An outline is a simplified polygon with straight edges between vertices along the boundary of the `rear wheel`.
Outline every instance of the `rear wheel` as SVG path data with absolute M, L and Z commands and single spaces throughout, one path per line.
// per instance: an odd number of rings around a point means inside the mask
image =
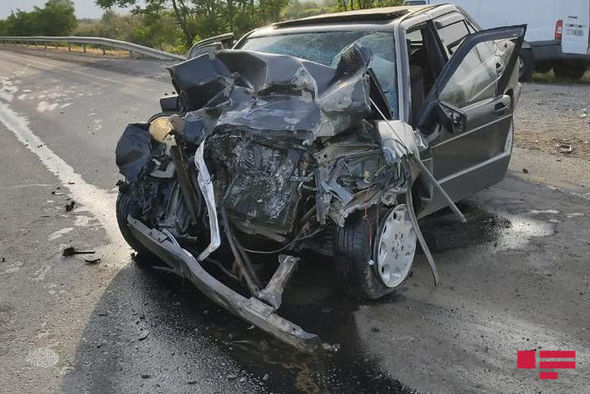
M 539 73 L 546 73 L 552 70 L 553 65 L 549 63 L 541 63 L 543 64 L 536 63 L 535 66 L 535 71 Z
M 532 79 L 532 75 L 535 67 L 532 52 L 529 50 L 522 50 L 519 55 L 518 59 L 519 71 L 519 82 L 530 82 Z
M 379 217 L 375 208 L 366 213 L 360 212 L 349 217 L 346 222 L 344 227 L 338 228 L 334 243 L 335 268 L 344 291 L 359 299 L 375 300 L 393 292 L 400 287 L 409 275 L 416 247 L 417 238 L 411 223 L 406 205 L 400 204 Z
M 578 80 L 582 78 L 586 71 L 587 65 L 583 62 L 564 62 L 556 64 L 553 68 L 554 72 L 556 78 L 562 80 Z
M 132 248 L 137 252 L 137 257 L 136 261 L 150 263 L 154 261 L 157 258 L 135 238 L 131 232 L 128 223 L 127 218 L 130 214 L 131 217 L 138 218 L 141 213 L 141 209 L 135 200 L 134 201 L 128 193 L 119 192 L 116 204 L 116 212 L 117 222 L 122 235 L 125 240 L 129 245 Z

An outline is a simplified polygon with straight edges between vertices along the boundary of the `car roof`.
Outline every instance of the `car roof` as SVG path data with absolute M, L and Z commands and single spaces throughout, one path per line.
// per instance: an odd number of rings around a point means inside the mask
M 339 30 L 350 31 L 371 29 L 377 31 L 392 31 L 394 27 L 394 22 L 410 19 L 414 17 L 427 16 L 427 18 L 434 18 L 459 9 L 453 4 L 439 4 L 437 5 L 405 6 L 377 8 L 325 14 L 299 19 L 280 22 L 256 29 L 242 36 L 235 45 L 234 49 L 239 49 L 248 39 L 295 33 L 310 33 Z
M 311 25 L 329 23 L 360 22 L 377 21 L 390 21 L 425 9 L 432 8 L 432 6 L 397 6 L 395 7 L 386 7 L 349 11 L 325 14 L 298 19 L 274 23 L 272 26 L 276 28 L 290 27 Z

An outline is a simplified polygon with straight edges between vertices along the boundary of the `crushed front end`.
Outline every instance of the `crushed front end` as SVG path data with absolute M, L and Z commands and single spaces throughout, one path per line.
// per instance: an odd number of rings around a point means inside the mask
M 371 52 L 364 47 L 352 46 L 341 54 L 337 67 L 329 67 L 292 57 L 244 51 L 221 51 L 213 55 L 203 55 L 170 68 L 171 77 L 183 106 L 176 115 L 157 115 L 144 125 L 129 125 L 117 146 L 117 163 L 124 177 L 118 208 L 123 235 L 133 247 L 155 255 L 170 265 L 177 273 L 186 277 L 214 301 L 273 335 L 303 350 L 312 351 L 320 345 L 319 338 L 277 315 L 286 283 L 297 266 L 302 248 L 314 247 L 325 253 L 334 234 L 360 214 L 378 216 L 373 225 L 380 225 L 379 214 L 386 211 L 391 217 L 394 206 L 398 215 L 411 185 L 414 170 L 407 156 L 418 152 L 411 129 L 395 129 L 380 118 L 387 107 L 377 108 L 384 100 L 370 73 Z M 258 258 L 267 255 L 277 255 L 276 268 L 271 276 L 261 274 Z M 381 284 L 372 298 L 383 295 L 392 287 Z

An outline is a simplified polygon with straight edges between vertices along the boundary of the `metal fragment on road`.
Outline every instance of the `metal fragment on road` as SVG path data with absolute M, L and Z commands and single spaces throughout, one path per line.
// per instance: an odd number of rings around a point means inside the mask
M 74 247 L 68 247 L 62 250 L 62 256 L 66 257 L 83 254 L 93 254 L 96 252 L 94 251 L 79 251 Z

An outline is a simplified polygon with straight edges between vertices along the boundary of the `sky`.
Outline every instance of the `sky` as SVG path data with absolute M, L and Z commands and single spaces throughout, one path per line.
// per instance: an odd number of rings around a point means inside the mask
M 13 10 L 19 9 L 23 11 L 28 11 L 32 10 L 34 6 L 42 7 L 47 0 L 0 0 L 0 19 L 5 19 L 11 12 Z M 92 18 L 94 19 L 102 17 L 103 10 L 95 4 L 95 0 L 73 0 L 76 16 L 79 18 Z

